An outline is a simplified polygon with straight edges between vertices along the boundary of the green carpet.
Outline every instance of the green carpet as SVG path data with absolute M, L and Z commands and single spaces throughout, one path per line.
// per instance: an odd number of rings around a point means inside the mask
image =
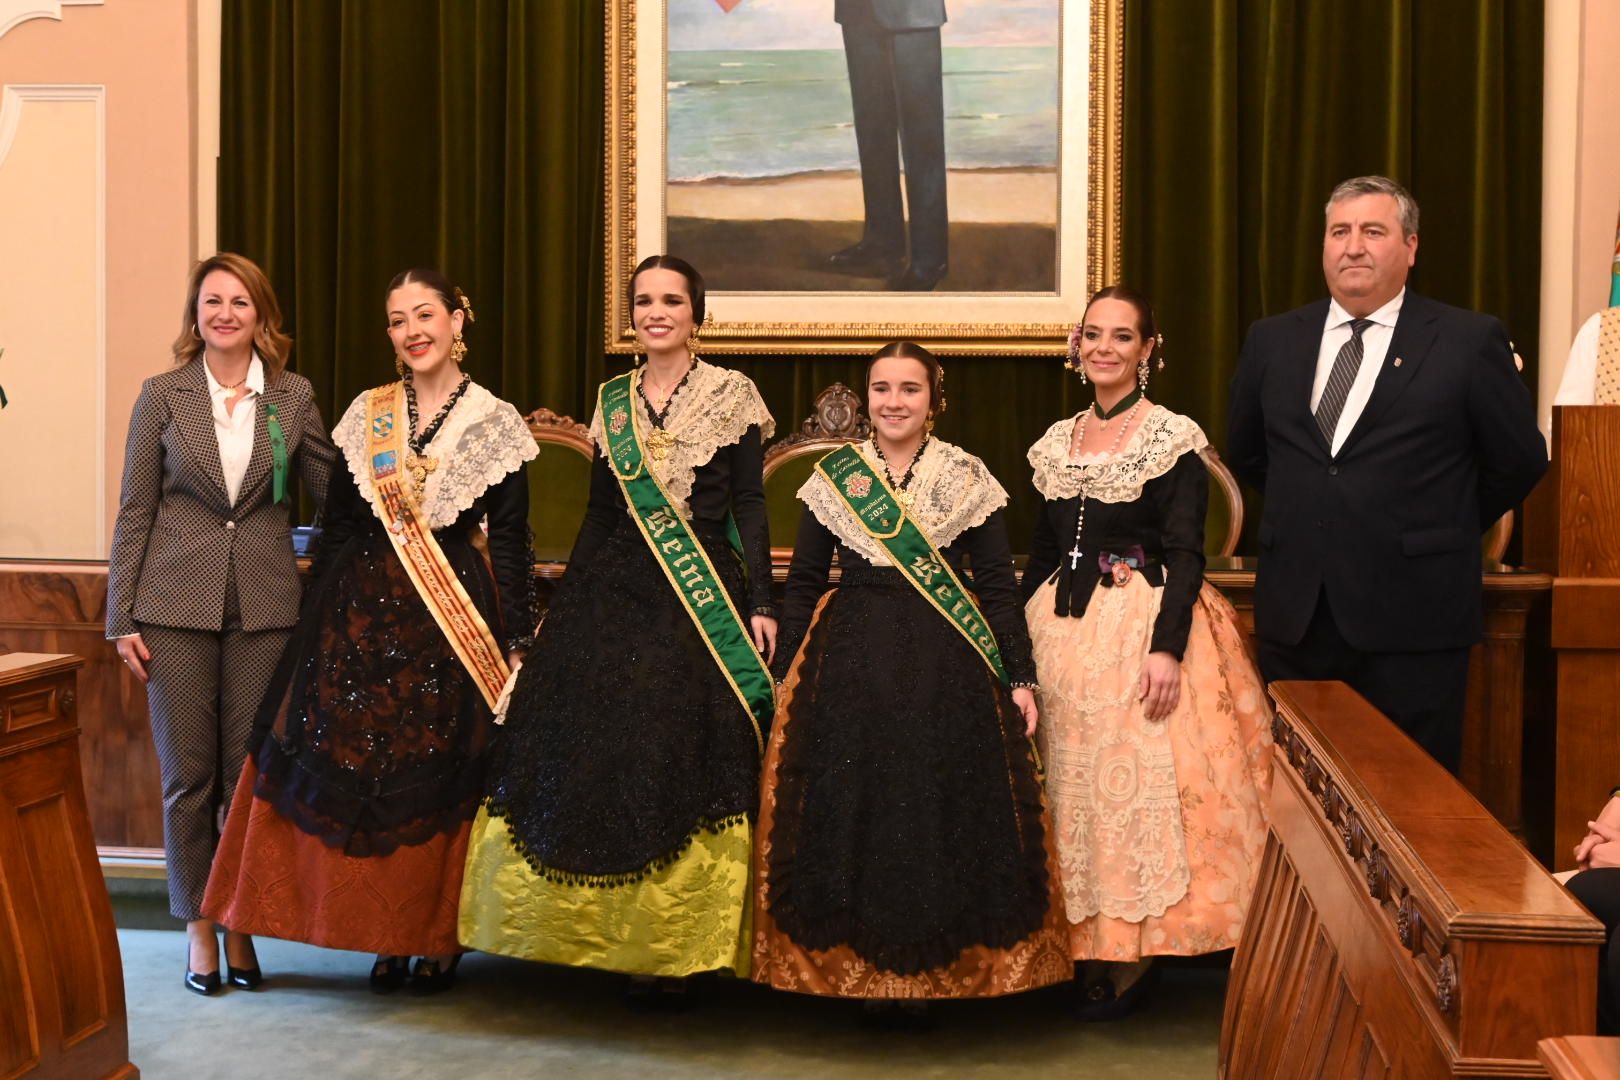
M 128 895 L 115 897 L 130 1017 L 131 1056 L 146 1080 L 277 1077 L 388 1080 L 561 1077 L 707 1078 L 721 1076 L 778 1077 L 988 1077 L 1014 1074 L 1159 1080 L 1214 1077 L 1226 970 L 1208 962 L 1168 964 L 1153 998 L 1130 1019 L 1110 1024 L 1081 1024 L 1069 1018 L 1072 997 L 1065 987 L 997 1000 L 937 1003 L 937 1028 L 928 1032 L 879 1032 L 859 1027 L 855 1004 L 770 991 L 731 979 L 701 979 L 695 1007 L 682 1013 L 636 1013 L 622 1006 L 620 976 L 550 967 L 476 954 L 464 958 L 457 987 L 439 998 L 377 997 L 365 988 L 370 957 L 266 939 L 257 942 L 266 981 L 260 992 L 226 991 L 206 1000 L 183 990 L 184 938 L 159 895 Z

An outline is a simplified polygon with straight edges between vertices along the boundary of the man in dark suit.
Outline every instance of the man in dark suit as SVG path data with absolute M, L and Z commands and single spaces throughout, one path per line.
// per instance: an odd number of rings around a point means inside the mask
M 1418 244 L 1418 207 L 1406 191 L 1386 177 L 1361 177 L 1339 184 L 1327 203 L 1322 265 L 1331 297 L 1252 325 L 1231 387 L 1228 456 L 1234 470 L 1264 490 L 1255 614 L 1261 669 L 1267 679 L 1344 680 L 1454 772 L 1458 769 L 1469 647 L 1483 636 L 1480 532 L 1526 496 L 1548 466 L 1530 395 L 1518 375 L 1508 337 L 1497 319 L 1438 303 L 1405 289 Z
M 891 290 L 930 291 L 947 271 L 947 203 L 940 29 L 946 21 L 944 0 L 835 0 L 835 18 L 843 30 L 865 210 L 865 225 L 861 241 L 829 257 L 829 265 L 841 271 L 887 277 Z M 905 166 L 905 207 L 901 200 L 900 169 L 902 152 Z M 909 208 L 910 222 L 908 245 L 905 208 Z

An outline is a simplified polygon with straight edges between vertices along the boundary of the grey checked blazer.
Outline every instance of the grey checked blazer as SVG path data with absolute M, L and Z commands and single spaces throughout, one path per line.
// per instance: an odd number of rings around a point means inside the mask
M 109 639 L 138 632 L 138 623 L 211 631 L 222 630 L 228 576 L 234 562 L 242 630 L 249 632 L 294 625 L 302 592 L 291 544 L 290 500 L 279 505 L 272 502 L 272 450 L 266 424 L 266 405 L 276 404 L 291 467 L 300 474 L 317 504 L 323 504 L 336 453 L 323 424 L 308 380 L 288 371 L 275 378 L 266 370 L 266 390 L 258 399 L 253 451 L 234 508 L 226 491 L 205 371 L 199 359 L 146 380 L 133 410 L 128 436 L 120 504 L 109 563 L 106 632 Z

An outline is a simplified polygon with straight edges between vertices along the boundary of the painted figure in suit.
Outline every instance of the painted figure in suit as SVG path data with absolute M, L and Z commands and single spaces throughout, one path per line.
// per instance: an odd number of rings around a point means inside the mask
M 945 141 L 940 29 L 946 21 L 944 0 L 836 0 L 834 15 L 843 32 L 865 209 L 864 233 L 860 242 L 829 257 L 834 269 L 887 276 L 890 289 L 920 291 L 932 290 L 945 275 L 948 261 Z M 900 173 L 902 154 L 905 168 L 905 204 L 901 199 Z M 909 263 L 906 213 L 909 208 Z
M 186 986 L 210 994 L 221 985 L 214 925 L 202 915 L 203 895 L 218 836 L 218 822 L 235 786 L 255 710 L 299 611 L 301 589 L 291 542 L 292 472 L 299 473 L 313 498 L 323 499 L 335 455 L 307 380 L 284 369 L 292 341 L 282 333 L 280 309 L 263 271 L 240 255 L 221 253 L 200 263 L 191 275 L 173 369 L 146 380 L 134 408 L 128 434 L 122 492 L 109 564 L 106 632 L 130 670 L 145 684 L 163 788 L 165 842 L 171 913 L 187 922 L 190 941 Z M 233 984 L 250 985 L 258 979 L 251 938 L 227 934 L 227 958 Z
M 1432 301 L 1404 287 L 1417 250 L 1418 208 L 1407 191 L 1385 177 L 1362 177 L 1340 183 L 1328 201 L 1322 261 L 1330 297 L 1252 325 L 1231 387 L 1228 459 L 1238 473 L 1264 489 L 1255 616 L 1262 672 L 1267 679 L 1341 679 L 1353 687 L 1450 769 L 1458 769 L 1469 648 L 1483 636 L 1480 532 L 1523 499 L 1548 466 L 1530 395 L 1516 372 L 1510 341 L 1497 319 Z

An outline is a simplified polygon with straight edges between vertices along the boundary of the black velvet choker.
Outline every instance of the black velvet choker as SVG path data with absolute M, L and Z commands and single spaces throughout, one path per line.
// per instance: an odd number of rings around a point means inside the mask
M 1100 403 L 1093 401 L 1092 410 L 1098 419 L 1104 421 L 1110 420 L 1124 412 L 1141 399 L 1143 393 L 1142 389 L 1138 387 L 1106 411 L 1101 407 Z

